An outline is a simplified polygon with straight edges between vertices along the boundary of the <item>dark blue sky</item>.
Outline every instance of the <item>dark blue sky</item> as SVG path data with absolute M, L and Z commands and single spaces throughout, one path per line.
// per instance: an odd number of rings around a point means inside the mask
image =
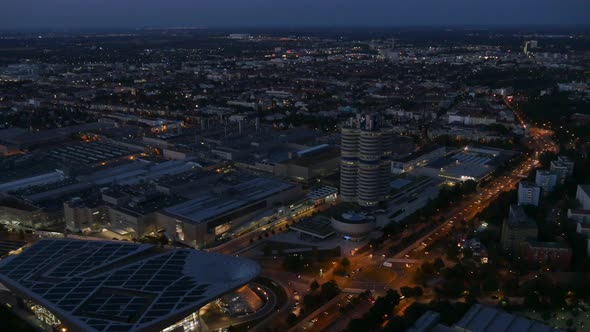
M 284 26 L 288 27 L 316 25 L 328 26 L 383 25 L 468 25 L 481 24 L 485 25 L 570 24 L 590 24 L 590 0 L 0 0 L 0 29 L 43 28 L 93 28 L 197 26 L 212 27 L 245 26 Z

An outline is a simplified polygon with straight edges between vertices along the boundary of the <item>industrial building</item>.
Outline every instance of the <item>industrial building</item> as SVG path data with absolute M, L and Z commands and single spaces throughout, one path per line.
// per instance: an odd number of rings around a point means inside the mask
M 422 166 L 415 168 L 413 173 L 433 177 L 439 177 L 448 182 L 457 183 L 472 180 L 479 183 L 489 178 L 497 168 L 509 162 L 519 154 L 517 152 L 487 147 L 474 147 L 469 146 L 449 153 L 443 157 L 434 160 Z
M 164 209 L 158 214 L 157 221 L 158 225 L 172 234 L 180 241 L 191 245 L 197 248 L 201 248 L 213 242 L 229 231 L 245 222 L 253 215 L 263 210 L 279 206 L 289 202 L 295 201 L 303 196 L 300 186 L 265 177 L 256 177 L 238 173 L 239 180 L 236 176 L 233 182 L 219 182 L 211 185 L 212 189 L 198 191 L 193 194 L 186 193 L 184 197 L 193 196 L 193 198 L 183 203 Z
M 340 153 L 339 149 L 326 144 L 324 144 L 293 153 L 294 157 L 282 162 L 276 164 L 274 168 L 274 175 L 279 177 L 286 178 L 299 182 L 308 183 L 317 178 L 337 173 L 340 162 Z
M 392 160 L 391 169 L 392 174 L 400 174 L 404 173 L 411 172 L 416 168 L 427 164 L 431 161 L 445 156 L 447 151 L 446 152 L 446 147 L 437 145 L 432 145 L 418 151 L 412 153 L 403 157 Z
M 72 135 L 91 131 L 114 127 L 109 123 L 96 122 L 84 124 L 33 132 L 24 129 L 16 128 L 0 131 L 0 155 L 6 155 L 25 152 L 56 144 L 62 144 L 67 141 L 71 140 Z

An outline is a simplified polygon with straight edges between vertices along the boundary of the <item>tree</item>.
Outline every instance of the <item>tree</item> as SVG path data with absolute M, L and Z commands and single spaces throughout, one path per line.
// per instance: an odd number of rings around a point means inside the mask
M 328 300 L 333 298 L 338 295 L 341 291 L 337 284 L 334 280 L 331 280 L 321 285 L 321 295 L 324 300 Z
M 468 195 L 472 193 L 476 192 L 477 188 L 477 182 L 473 180 L 466 180 L 468 181 L 464 181 L 461 186 L 461 193 L 464 195 Z
M 549 151 L 545 152 L 544 152 L 539 155 L 539 161 L 543 169 L 549 169 L 550 167 L 550 162 L 557 159 L 557 155 L 553 152 Z
M 407 298 L 414 296 L 413 288 L 408 286 L 404 286 L 400 288 L 400 294 Z
M 469 259 L 473 258 L 473 250 L 470 248 L 465 248 L 463 251 L 463 257 L 467 259 Z
M 311 312 L 321 305 L 322 301 L 321 295 L 315 294 L 313 294 L 309 293 L 311 294 L 306 294 L 303 298 L 303 305 L 306 309 L 307 310 Z
M 349 262 L 348 258 L 344 257 L 341 261 L 340 264 L 341 262 L 342 268 L 343 266 L 346 270 L 350 265 L 350 260 Z
M 415 297 L 419 297 L 423 295 L 423 288 L 419 286 L 417 286 L 413 288 L 413 293 Z
M 166 245 L 170 242 L 164 233 L 161 233 L 158 238 L 157 240 L 162 246 L 164 245 Z
M 287 323 L 289 326 L 293 326 L 297 322 L 298 318 L 294 313 L 290 313 L 287 317 Z
M 459 248 L 455 245 L 452 245 L 448 246 L 446 251 L 446 255 L 449 260 L 456 261 L 458 260 L 459 250 Z
M 288 271 L 289 272 L 299 272 L 303 271 L 305 266 L 304 265 L 303 260 L 299 257 L 301 256 L 293 255 L 289 255 L 284 257 L 282 267 L 283 265 L 284 270 Z
M 442 258 L 438 257 L 433 263 L 435 269 L 439 271 L 443 268 L 445 267 L 444 260 L 443 262 Z
M 363 332 L 367 331 L 367 324 L 365 320 L 366 319 L 354 319 L 349 322 L 347 329 L 347 331 L 352 332 Z
M 315 280 L 314 279 L 310 285 L 310 286 L 311 291 L 315 291 L 314 292 L 320 287 L 319 283 Z
M 499 286 L 499 283 L 496 277 L 497 276 L 489 275 L 484 279 L 482 283 L 482 287 L 485 292 L 492 292 L 498 290 Z

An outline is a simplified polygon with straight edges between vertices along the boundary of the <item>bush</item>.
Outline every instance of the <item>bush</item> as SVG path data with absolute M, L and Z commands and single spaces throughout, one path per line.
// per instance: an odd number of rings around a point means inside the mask
M 295 325 L 296 321 L 297 323 L 298 318 L 295 314 L 291 313 L 287 316 L 287 318 L 286 320 L 288 325 L 291 326 Z

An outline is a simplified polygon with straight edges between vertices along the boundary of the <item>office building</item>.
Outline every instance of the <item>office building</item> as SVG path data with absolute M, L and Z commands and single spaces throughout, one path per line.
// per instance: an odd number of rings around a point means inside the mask
M 0 282 L 20 298 L 42 321 L 62 330 L 95 332 L 100 331 L 173 331 L 184 332 L 200 330 L 202 325 L 199 313 L 200 308 L 220 297 L 247 284 L 259 275 L 261 269 L 257 263 L 242 258 L 186 249 L 163 249 L 153 245 L 106 241 L 87 241 L 64 239 L 42 239 L 19 254 L 3 259 L 0 263 Z
M 351 118 L 342 128 L 341 143 L 341 172 L 340 187 L 342 200 L 348 202 L 355 202 L 362 206 L 375 206 L 384 199 L 388 192 L 393 134 L 392 130 L 381 126 L 377 118 L 373 115 L 359 115 L 355 118 Z
M 518 189 L 518 205 L 531 205 L 538 206 L 540 198 L 541 192 L 541 188 L 534 183 L 525 181 L 520 181 Z
M 517 257 L 521 257 L 524 253 L 524 245 L 529 238 L 537 239 L 538 233 L 538 228 L 535 221 L 526 215 L 521 206 L 511 205 L 508 218 L 504 220 L 502 228 L 501 241 L 501 245 L 503 250 L 512 254 Z
M 563 156 L 559 156 L 557 160 L 551 161 L 550 166 L 550 171 L 554 172 L 557 176 L 557 183 L 561 184 L 565 183 L 565 180 L 573 175 L 574 163 L 567 157 Z
M 590 185 L 578 185 L 577 188 L 576 195 L 576 199 L 579 203 L 580 207 L 585 210 L 590 210 Z
M 537 241 L 533 239 L 529 239 L 525 245 L 525 257 L 528 263 L 536 265 L 540 267 L 549 267 L 561 271 L 568 271 L 570 267 L 572 256 L 572 249 L 564 242 L 549 242 Z
M 578 185 L 576 193 L 576 199 L 579 205 L 577 209 L 568 209 L 568 217 L 569 218 L 579 223 L 582 222 L 590 221 L 590 185 Z
M 554 190 L 557 183 L 557 175 L 549 170 L 537 170 L 536 175 L 535 182 L 537 186 L 541 187 L 543 195 L 546 195 Z

